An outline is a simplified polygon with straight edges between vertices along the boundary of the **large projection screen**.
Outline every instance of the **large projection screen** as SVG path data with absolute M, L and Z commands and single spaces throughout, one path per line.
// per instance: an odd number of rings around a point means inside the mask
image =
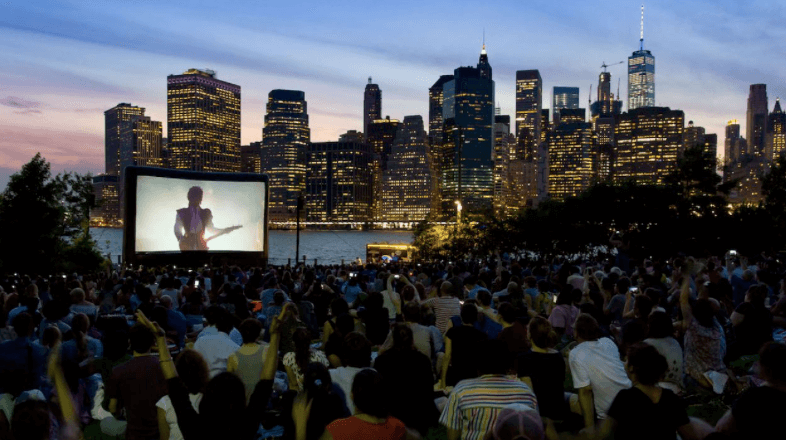
M 141 256 L 184 254 L 264 254 L 266 250 L 267 228 L 267 183 L 266 176 L 251 174 L 203 173 L 136 167 L 129 167 L 126 172 L 126 194 L 125 231 L 126 256 L 133 254 L 136 260 Z

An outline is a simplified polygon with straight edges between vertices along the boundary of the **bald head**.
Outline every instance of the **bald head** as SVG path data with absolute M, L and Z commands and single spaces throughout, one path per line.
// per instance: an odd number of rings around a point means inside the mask
M 161 299 L 160 300 L 161 305 L 167 309 L 171 309 L 172 307 L 172 298 L 167 295 L 162 295 Z

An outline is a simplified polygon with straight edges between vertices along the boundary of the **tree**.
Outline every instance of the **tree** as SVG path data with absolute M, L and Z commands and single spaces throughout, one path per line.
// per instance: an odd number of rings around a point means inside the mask
M 52 177 L 50 164 L 38 153 L 30 162 L 24 165 L 20 171 L 12 175 L 0 199 L 0 267 L 5 271 L 29 273 L 50 273 L 70 267 L 88 268 L 79 261 L 72 261 L 66 258 L 85 257 L 92 262 L 98 254 L 85 226 L 90 207 L 94 204 L 89 184 L 91 177 L 68 173 Z

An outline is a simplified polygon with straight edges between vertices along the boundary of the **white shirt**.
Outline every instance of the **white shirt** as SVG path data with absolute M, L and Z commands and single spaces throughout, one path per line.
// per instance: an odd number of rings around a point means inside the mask
M 183 435 L 179 428 L 177 421 L 177 417 L 174 408 L 168 395 L 164 395 L 156 404 L 157 407 L 162 409 L 165 411 L 167 424 L 169 425 L 169 440 L 183 440 Z M 199 414 L 199 405 L 203 396 L 201 392 L 196 394 L 189 394 L 189 398 L 193 408 Z
M 591 386 L 596 414 L 599 419 L 606 419 L 606 414 L 618 392 L 623 389 L 631 388 L 632 384 L 626 373 L 625 368 L 619 356 L 619 350 L 613 341 L 605 337 L 595 341 L 585 341 L 576 346 L 569 354 L 569 363 L 575 389 Z
M 338 385 L 345 394 L 346 404 L 352 415 L 355 415 L 356 409 L 351 396 L 352 385 L 355 375 L 364 368 L 348 367 L 340 367 L 338 368 L 329 370 L 333 384 Z
M 210 377 L 212 378 L 221 373 L 227 371 L 227 361 L 229 356 L 239 349 L 239 345 L 233 342 L 227 334 L 219 331 L 218 333 L 205 336 L 198 339 L 195 343 L 193 348 L 203 356 L 210 370 Z

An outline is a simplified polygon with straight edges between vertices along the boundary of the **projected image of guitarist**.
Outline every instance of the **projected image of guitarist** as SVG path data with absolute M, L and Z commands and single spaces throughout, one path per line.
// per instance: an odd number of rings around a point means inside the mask
M 189 202 L 188 208 L 184 208 L 177 210 L 176 222 L 174 228 L 174 233 L 179 243 L 180 251 L 208 251 L 207 242 L 222 235 L 227 234 L 242 227 L 240 225 L 222 229 L 216 228 L 213 224 L 213 217 L 211 211 L 200 207 L 203 197 L 203 189 L 197 185 L 189 189 L 187 197 Z M 206 239 L 205 235 L 206 231 L 213 235 Z

